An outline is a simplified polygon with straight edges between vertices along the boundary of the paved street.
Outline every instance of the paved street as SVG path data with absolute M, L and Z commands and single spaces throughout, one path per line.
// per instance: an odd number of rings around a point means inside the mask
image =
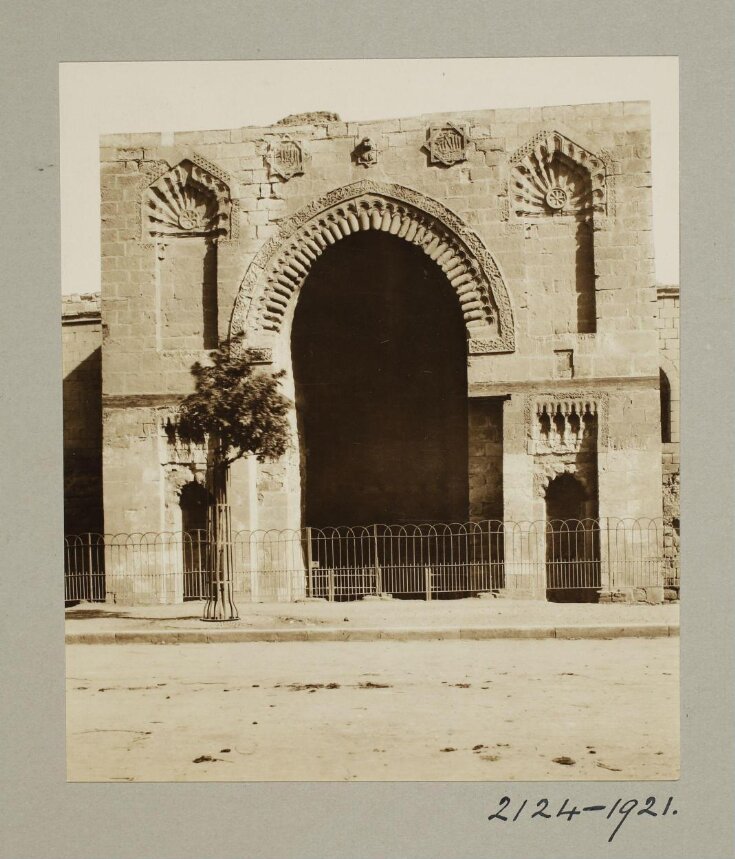
M 467 641 L 67 646 L 68 778 L 73 781 L 261 780 L 356 780 L 669 779 L 678 777 L 678 639 L 621 639 L 597 641 Z

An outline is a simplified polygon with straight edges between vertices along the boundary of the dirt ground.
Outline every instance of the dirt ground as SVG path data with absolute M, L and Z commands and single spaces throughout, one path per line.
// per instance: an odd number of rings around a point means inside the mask
M 69 781 L 445 780 L 555 780 L 676 779 L 679 771 L 679 639 L 658 639 L 381 642 L 67 646 L 67 752 Z

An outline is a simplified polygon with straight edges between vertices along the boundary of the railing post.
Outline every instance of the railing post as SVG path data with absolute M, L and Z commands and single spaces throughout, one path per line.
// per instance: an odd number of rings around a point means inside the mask
M 335 596 L 335 586 L 334 569 L 331 567 L 328 568 L 328 600 L 333 603 Z
M 94 590 L 94 584 L 92 560 L 91 532 L 87 534 L 88 564 L 89 588 L 89 600 L 93 602 Z
M 425 592 L 427 601 L 431 601 L 432 597 L 432 585 L 431 581 L 432 573 L 431 567 L 424 567 L 425 579 Z
M 375 580 L 375 590 L 377 595 L 381 595 L 383 591 L 382 582 L 382 573 L 379 561 L 378 544 L 377 524 L 373 524 L 373 544 L 374 558 Z
M 505 533 L 504 525 L 499 526 L 497 530 L 493 532 L 492 521 L 488 521 L 488 558 L 489 590 L 503 587 L 504 583 L 501 577 L 500 561 L 496 560 L 499 557 L 505 558 L 505 544 L 500 552 L 500 539 L 505 540 Z
M 466 571 L 468 565 L 470 566 L 471 574 L 471 578 L 472 592 L 476 594 L 483 590 L 482 585 L 483 578 L 482 573 L 482 550 L 480 550 L 480 558 L 478 563 L 476 547 L 477 547 L 477 537 L 476 532 L 469 531 L 466 535 L 465 548 L 465 554 L 463 564 Z M 472 540 L 472 549 L 470 552 L 470 537 Z
M 313 571 L 312 566 L 313 562 L 312 553 L 312 531 L 311 527 L 306 527 L 307 551 L 307 593 L 309 597 L 313 597 Z

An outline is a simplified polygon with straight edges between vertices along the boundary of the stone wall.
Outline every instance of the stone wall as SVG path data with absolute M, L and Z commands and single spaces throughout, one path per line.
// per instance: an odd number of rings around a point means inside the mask
M 181 528 L 180 494 L 187 483 L 201 480 L 204 453 L 177 450 L 164 429 L 181 398 L 192 389 L 191 365 L 229 335 L 242 335 L 252 360 L 271 370 L 285 369 L 284 391 L 295 400 L 294 355 L 291 331 L 300 291 L 317 260 L 345 238 L 347 251 L 361 244 L 351 234 L 375 231 L 420 249 L 447 281 L 466 358 L 468 517 L 542 522 L 547 514 L 547 488 L 558 476 L 571 475 L 583 488 L 585 513 L 605 517 L 657 518 L 662 514 L 662 465 L 665 498 L 673 498 L 676 449 L 661 446 L 660 369 L 674 379 L 671 312 L 654 286 L 651 216 L 650 116 L 648 103 L 629 102 L 445 114 L 352 124 L 325 113 L 297 116 L 268 127 L 195 132 L 108 135 L 101 139 L 102 317 L 107 332 L 102 348 L 105 530 L 129 533 Z M 234 528 L 297 528 L 303 524 L 304 447 L 295 410 L 291 450 L 278 463 L 239 462 L 231 481 Z M 425 303 L 417 297 L 409 309 L 419 324 L 427 325 Z M 678 442 L 678 420 L 672 417 L 670 446 Z
M 66 534 L 79 534 L 89 532 L 101 532 L 103 528 L 102 501 L 102 412 L 101 407 L 102 385 L 101 362 L 102 328 L 100 314 L 99 294 L 65 296 L 62 305 L 62 340 L 64 452 L 64 525 Z
M 503 520 L 503 399 L 497 397 L 481 398 L 471 399 L 469 406 L 469 510 L 471 521 L 492 520 Z
M 499 470 L 498 422 L 470 440 L 472 480 L 468 510 L 473 517 L 501 509 L 505 518 L 544 518 L 543 490 L 534 492 L 534 456 L 528 449 L 527 397 L 537 393 L 567 398 L 580 394 L 605 409 L 606 433 L 598 453 L 600 516 L 655 516 L 661 513 L 661 462 L 657 412 L 659 368 L 651 232 L 649 106 L 636 102 L 459 113 L 360 123 L 336 121 L 331 114 L 309 115 L 269 127 L 197 132 L 108 135 L 101 140 L 103 318 L 109 330 L 103 349 L 105 432 L 105 505 L 107 530 L 157 530 L 166 520 L 167 479 L 165 438 L 157 425 L 193 386 L 189 368 L 216 339 L 241 330 L 259 358 L 287 371 L 286 389 L 291 391 L 290 326 L 298 291 L 310 264 L 309 242 L 318 250 L 356 229 L 380 229 L 420 245 L 452 279 L 467 324 L 469 405 L 475 426 L 485 398 L 506 397 L 502 427 L 504 462 Z M 282 462 L 242 470 L 255 485 L 234 488 L 243 503 L 235 513 L 238 527 L 295 527 L 301 524 L 299 453 L 296 444 Z
M 664 536 L 668 583 L 671 587 L 667 593 L 668 598 L 678 597 L 679 575 L 680 502 L 680 347 L 679 324 L 679 286 L 662 286 L 657 289 L 658 303 L 658 325 L 661 362 L 661 387 L 662 461 Z

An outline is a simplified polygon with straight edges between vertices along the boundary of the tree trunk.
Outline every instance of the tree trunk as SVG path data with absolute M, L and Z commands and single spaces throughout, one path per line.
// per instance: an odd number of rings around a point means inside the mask
M 204 608 L 203 619 L 214 621 L 229 621 L 239 619 L 233 593 L 234 563 L 230 507 L 228 502 L 230 475 L 229 464 L 225 461 L 218 443 L 214 441 L 210 446 L 210 458 L 208 472 L 208 479 L 210 499 L 207 518 L 208 532 L 208 555 L 209 595 Z

